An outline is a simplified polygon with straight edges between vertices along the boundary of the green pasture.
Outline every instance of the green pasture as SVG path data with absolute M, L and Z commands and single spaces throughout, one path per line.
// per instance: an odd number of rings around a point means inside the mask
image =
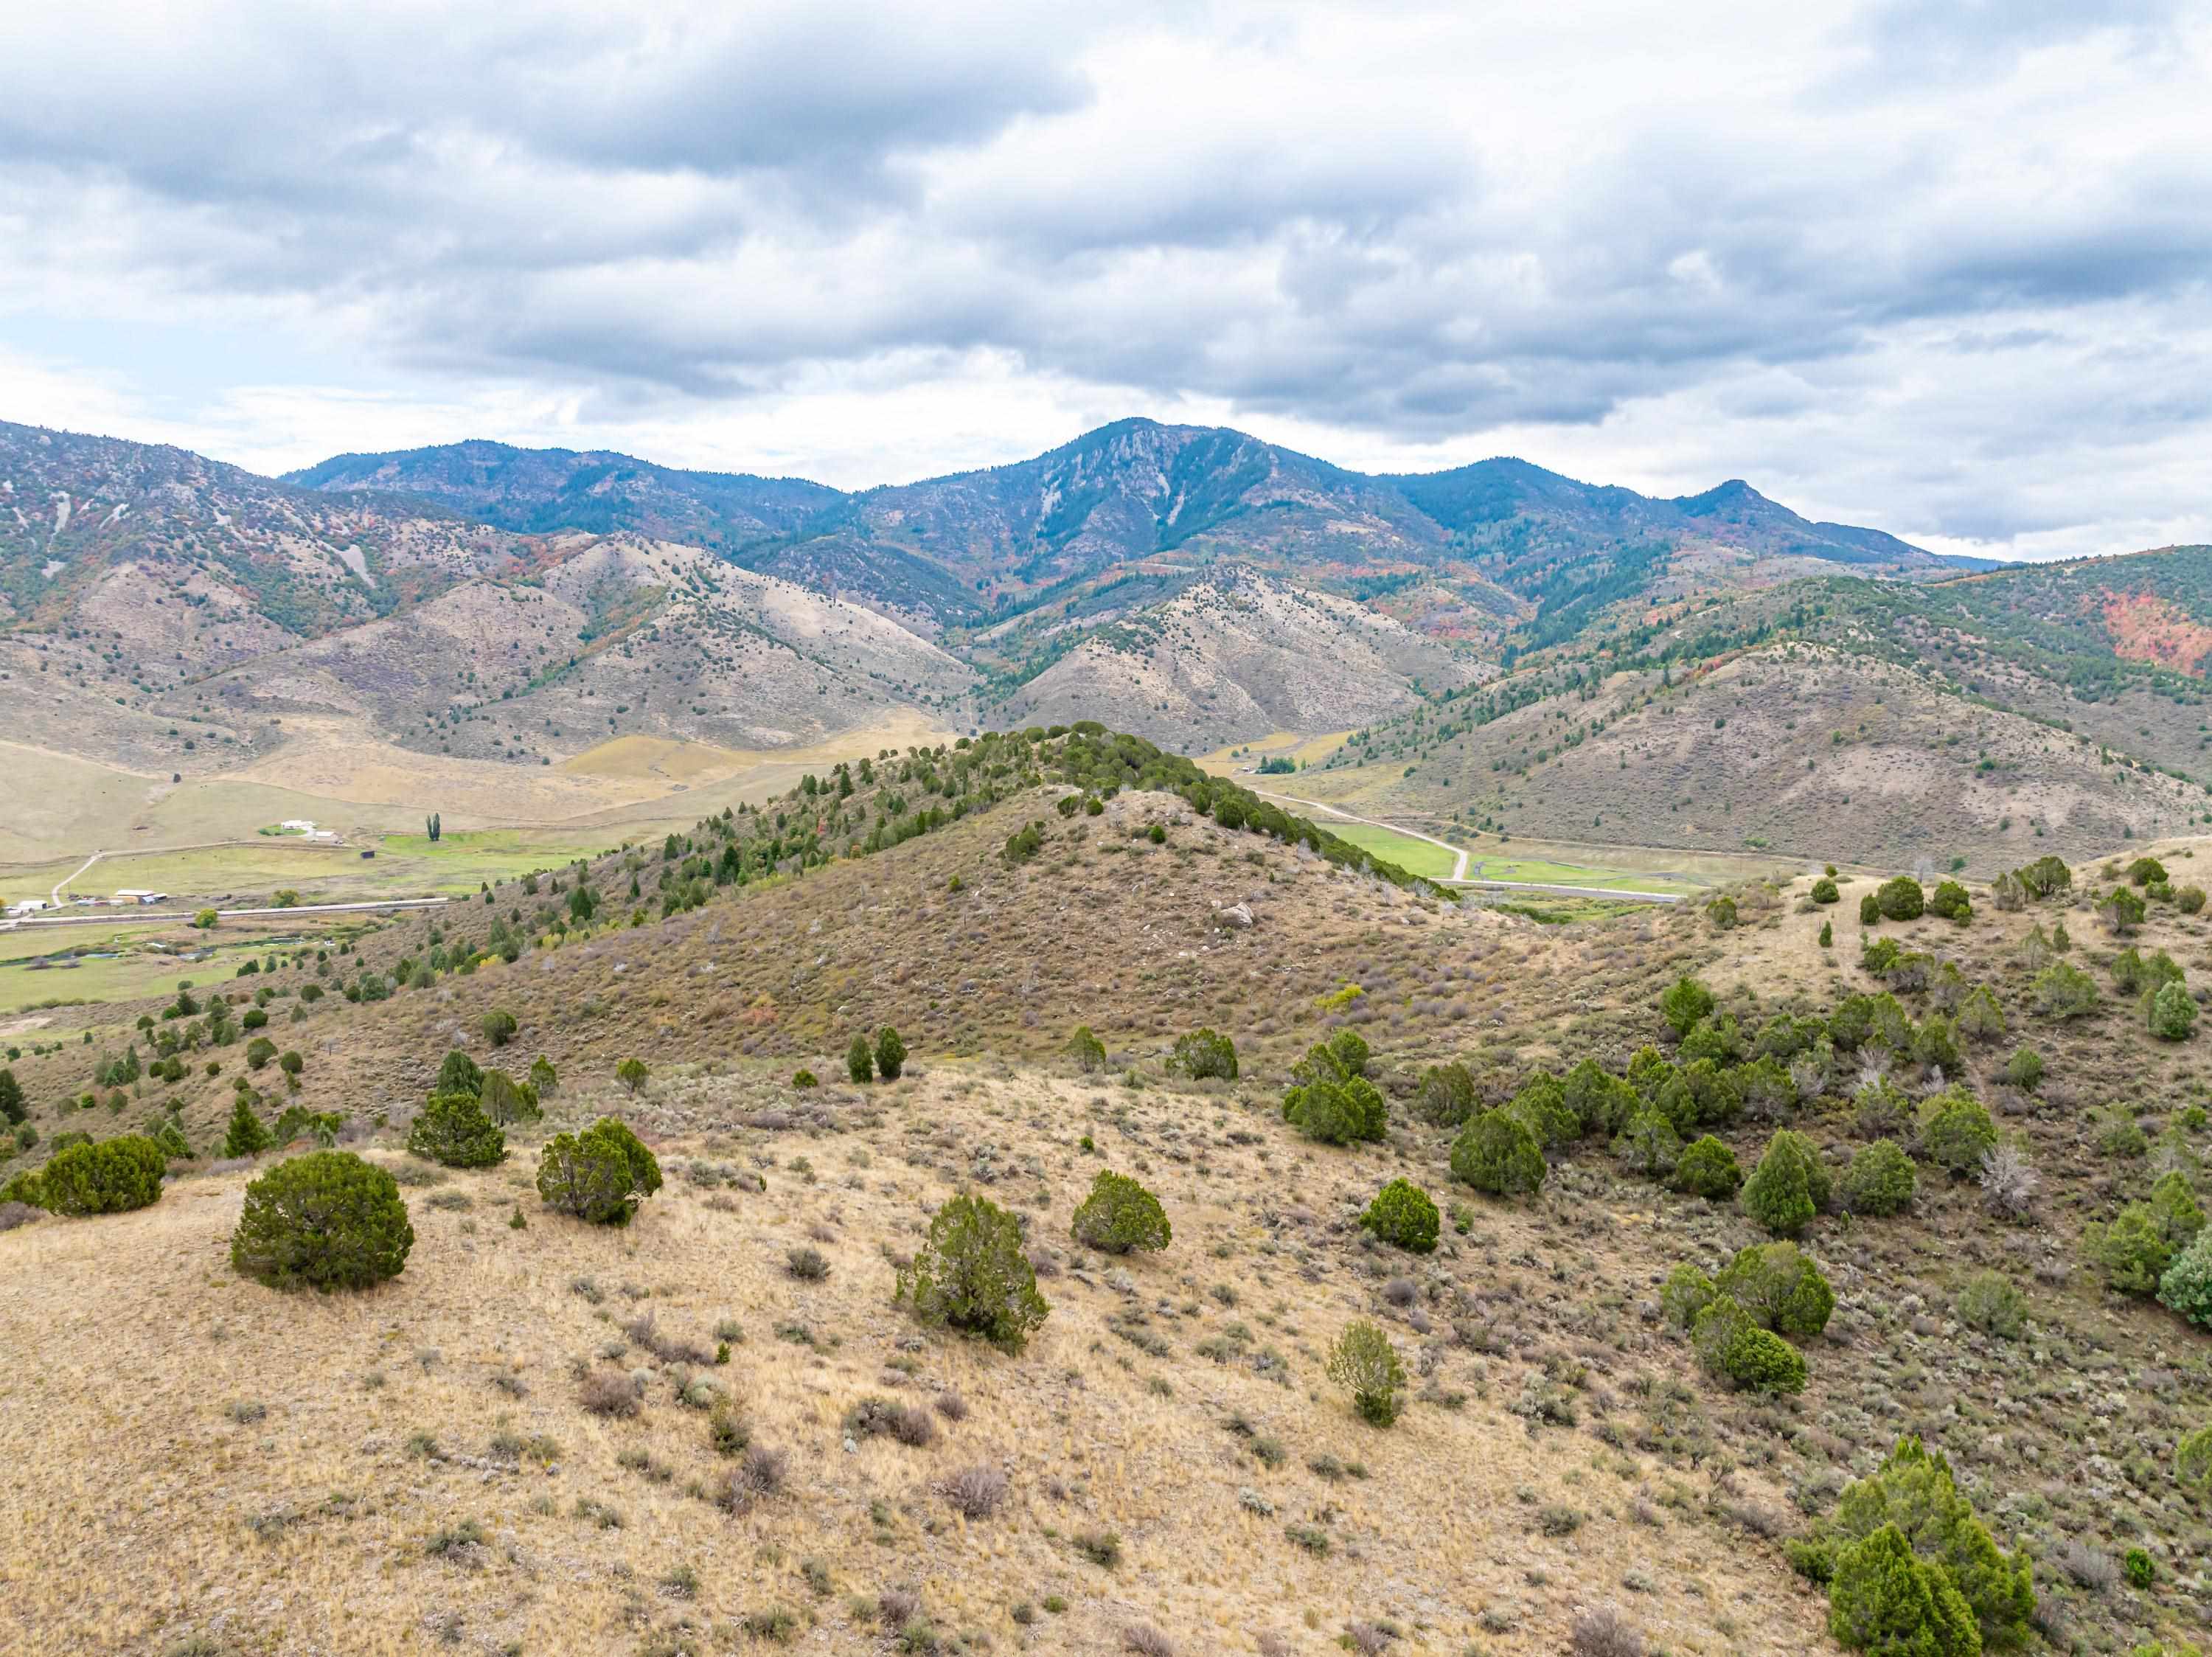
M 64 895 L 107 896 L 124 888 L 170 892 L 177 907 L 235 899 L 240 906 L 262 902 L 278 889 L 295 889 L 305 902 L 345 902 L 390 897 L 471 893 L 483 882 L 512 879 L 537 869 L 556 869 L 578 856 L 594 856 L 622 844 L 621 832 L 605 829 L 586 836 L 573 831 L 491 830 L 448 832 L 434 844 L 423 834 L 386 834 L 336 847 L 290 836 L 258 837 L 250 841 L 197 849 L 121 852 L 103 857 L 67 886 Z M 80 856 L 0 868 L 0 900 L 46 897 L 84 862 Z
M 268 953 L 266 943 L 252 941 L 216 947 L 210 959 L 188 960 L 172 955 L 142 952 L 133 942 L 103 940 L 98 946 L 58 929 L 36 935 L 0 935 L 0 949 L 10 958 L 0 962 L 0 1011 L 24 1012 L 52 1001 L 94 1007 L 167 993 L 185 978 L 202 986 L 230 980 L 245 960 Z M 58 953 L 40 957 L 33 952 L 41 947 L 60 951 L 83 947 L 94 953 L 88 957 Z
M 1456 859 L 1450 851 L 1395 830 L 1313 813 L 1317 826 L 1381 859 L 1394 862 L 1413 874 L 1431 880 L 1451 877 Z

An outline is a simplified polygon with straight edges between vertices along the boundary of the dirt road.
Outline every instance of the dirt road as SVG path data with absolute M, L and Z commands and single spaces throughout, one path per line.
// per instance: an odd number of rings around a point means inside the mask
M 1628 889 L 1468 877 L 1469 852 L 1433 836 L 1401 825 L 1365 817 L 1321 802 L 1255 789 L 1252 791 L 1265 798 L 1300 806 L 1328 816 L 1382 829 L 1437 846 L 1453 854 L 1455 860 L 1452 875 L 1438 878 L 1437 884 L 1535 892 L 1661 904 L 1680 903 L 1681 894 Z

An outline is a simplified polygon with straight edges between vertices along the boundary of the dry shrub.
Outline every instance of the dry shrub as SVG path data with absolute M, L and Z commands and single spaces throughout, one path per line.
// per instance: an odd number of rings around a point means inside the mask
M 656 1331 L 654 1315 L 647 1313 L 623 1325 L 624 1332 L 632 1342 L 665 1363 L 684 1363 L 703 1366 L 714 1362 L 714 1353 L 697 1343 L 673 1337 L 664 1337 Z
M 747 1449 L 738 1466 L 728 1475 L 719 1499 L 720 1505 L 731 1513 L 742 1514 L 749 1511 L 757 1504 L 780 1493 L 785 1485 L 787 1466 L 787 1453 L 756 1443 Z
M 1574 1657 L 1645 1657 L 1648 1648 L 1641 1633 L 1615 1609 L 1607 1606 L 1583 1611 L 1577 1617 L 1571 1631 L 1570 1649 Z
M 580 1400 L 585 1410 L 599 1415 L 627 1418 L 637 1416 L 641 1407 L 636 1386 L 629 1375 L 617 1370 L 603 1368 L 592 1371 L 583 1380 Z
M 921 1600 L 917 1593 L 903 1588 L 890 1588 L 881 1591 L 878 1601 L 878 1616 L 884 1625 L 896 1629 L 903 1628 L 921 1614 Z
M 958 1392 L 949 1389 L 939 1393 L 935 1399 L 935 1409 L 946 1419 L 956 1422 L 965 1420 L 969 1414 L 969 1407 L 964 1398 Z
M 1123 1631 L 1123 1644 L 1126 1650 L 1139 1654 L 1143 1657 L 1176 1657 L 1176 1648 L 1164 1634 L 1148 1624 L 1134 1624 Z
M 0 1232 L 11 1230 L 42 1216 L 43 1211 L 32 1205 L 18 1202 L 10 1201 L 0 1203 Z
M 2059 1563 L 2078 1585 L 2100 1593 L 2109 1591 L 2118 1580 L 2119 1568 L 2110 1556 L 2078 1540 L 2069 1540 L 2059 1550 Z
M 936 1424 L 927 1410 L 920 1406 L 899 1404 L 881 1398 L 869 1397 L 860 1401 L 848 1412 L 844 1423 L 847 1432 L 854 1437 L 890 1436 L 909 1447 L 921 1447 L 933 1443 L 937 1435 Z
M 941 1488 L 948 1502 L 965 1517 L 972 1520 L 988 1517 L 996 1513 L 1008 1495 L 1009 1483 L 1003 1471 L 980 1463 L 953 1475 Z

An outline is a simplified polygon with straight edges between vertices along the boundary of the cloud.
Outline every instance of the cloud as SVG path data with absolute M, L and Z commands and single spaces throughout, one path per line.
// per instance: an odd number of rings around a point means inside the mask
M 97 1 L 20 19 L 0 67 L 0 341 L 18 353 L 9 417 L 39 420 L 85 406 L 54 387 L 73 379 L 141 428 L 288 465 L 409 433 L 621 445 L 667 459 L 865 482 L 1035 452 L 1090 420 L 1136 411 L 1232 421 L 1346 463 L 1401 468 L 1516 449 L 1583 475 L 1683 493 L 1740 474 L 1808 511 L 2002 550 L 2111 550 L 2151 527 L 2205 526 L 2191 451 L 2205 441 L 2212 181 L 2195 112 L 2212 52 L 2201 10 L 2106 0 L 1842 0 L 1766 15 L 1754 31 L 1720 0 L 1487 10 L 1443 4 L 1170 0 L 1088 10 L 981 0 L 608 8 L 580 1 L 380 0 L 337 13 L 269 0 Z M 244 368 L 191 340 L 252 338 Z

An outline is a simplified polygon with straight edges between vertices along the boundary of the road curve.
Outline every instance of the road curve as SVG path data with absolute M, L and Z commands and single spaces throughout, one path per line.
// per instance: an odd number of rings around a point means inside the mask
M 1609 888 L 1485 878 L 1470 880 L 1467 874 L 1471 853 L 1431 835 L 1397 824 L 1361 816 L 1321 802 L 1255 789 L 1252 791 L 1264 798 L 1299 805 L 1334 818 L 1364 824 L 1425 842 L 1455 854 L 1455 861 L 1453 875 L 1437 878 L 1435 884 L 1527 891 L 1662 904 L 1682 902 L 1681 894 L 1622 888 Z
M 1299 805 L 1335 818 L 1374 826 L 1428 843 L 1454 854 L 1455 862 L 1452 875 L 1442 878 L 1454 883 L 1465 881 L 1470 853 L 1437 838 L 1401 825 L 1362 816 L 1320 802 L 1255 789 L 1252 791 L 1265 798 Z
M 104 855 L 104 851 L 96 850 L 81 867 L 58 882 L 52 889 L 51 895 L 52 903 L 58 907 L 61 905 L 63 891 L 96 864 Z

